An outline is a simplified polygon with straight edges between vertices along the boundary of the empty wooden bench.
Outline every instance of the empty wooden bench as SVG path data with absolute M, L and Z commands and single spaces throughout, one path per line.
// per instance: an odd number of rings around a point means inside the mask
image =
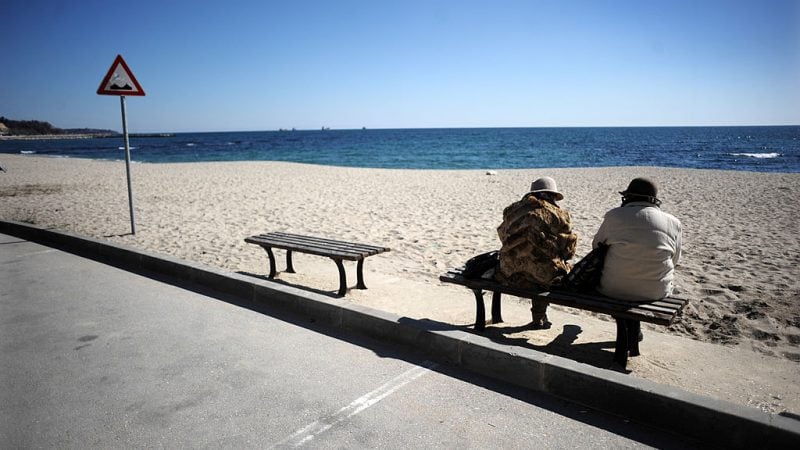
M 632 302 L 606 297 L 599 294 L 587 294 L 564 291 L 523 289 L 501 284 L 493 280 L 466 278 L 462 276 L 460 270 L 455 269 L 440 276 L 440 281 L 465 286 L 473 291 L 476 302 L 476 312 L 475 329 L 481 332 L 485 327 L 485 309 L 483 299 L 483 291 L 493 292 L 491 309 L 492 323 L 499 323 L 503 321 L 501 313 L 501 295 L 507 294 L 523 298 L 529 298 L 569 307 L 611 315 L 616 321 L 617 329 L 614 360 L 625 368 L 628 356 L 638 356 L 640 322 L 646 322 L 658 325 L 667 326 L 675 322 L 679 313 L 688 302 L 688 298 L 668 297 L 660 300 L 647 302 Z
M 245 238 L 245 242 L 258 245 L 265 249 L 269 258 L 270 267 L 269 278 L 273 279 L 277 273 L 275 259 L 272 249 L 276 248 L 286 250 L 286 272 L 295 273 L 292 262 L 292 252 L 298 252 L 327 257 L 333 259 L 337 266 L 339 273 L 339 285 L 338 296 L 344 296 L 347 289 L 347 283 L 343 260 L 357 261 L 357 280 L 356 289 L 366 289 L 363 277 L 363 262 L 366 257 L 389 251 L 389 248 L 310 236 L 278 232 L 273 232 Z

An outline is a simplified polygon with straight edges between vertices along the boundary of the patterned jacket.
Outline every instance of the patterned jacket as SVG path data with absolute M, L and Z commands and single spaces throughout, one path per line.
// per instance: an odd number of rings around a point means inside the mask
M 540 200 L 529 194 L 504 209 L 502 223 L 497 229 L 502 245 L 500 252 L 500 261 L 497 279 L 505 283 L 521 287 L 548 287 L 570 271 L 570 265 L 566 262 L 574 256 L 578 237 L 571 229 L 571 221 L 569 213 L 546 201 Z

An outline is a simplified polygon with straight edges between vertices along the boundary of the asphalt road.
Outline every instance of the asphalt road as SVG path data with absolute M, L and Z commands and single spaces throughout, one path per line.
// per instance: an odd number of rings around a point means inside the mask
M 84 448 L 167 447 L 260 448 L 305 446 L 311 448 L 583 448 L 691 447 L 695 445 L 671 435 L 564 401 L 483 378 L 446 365 L 433 363 L 407 349 L 319 327 L 306 319 L 256 307 L 237 306 L 234 299 L 195 292 L 0 233 L 0 445 L 4 448 Z

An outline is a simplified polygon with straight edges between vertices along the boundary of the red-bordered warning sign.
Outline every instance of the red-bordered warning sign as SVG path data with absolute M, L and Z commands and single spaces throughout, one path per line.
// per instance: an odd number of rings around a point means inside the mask
M 118 55 L 97 90 L 97 94 L 104 95 L 133 96 L 143 96 L 146 94 L 121 55 Z

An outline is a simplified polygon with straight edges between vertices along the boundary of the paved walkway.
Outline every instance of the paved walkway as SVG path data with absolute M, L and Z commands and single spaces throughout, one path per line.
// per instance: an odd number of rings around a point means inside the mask
M 316 448 L 528 448 L 691 447 L 692 443 L 664 433 L 544 395 L 491 380 L 396 349 L 388 345 L 310 324 L 306 318 L 236 307 L 234 299 L 204 295 L 11 236 L 0 234 L 0 368 L 0 441 L 5 448 L 225 447 L 250 448 L 305 446 Z

